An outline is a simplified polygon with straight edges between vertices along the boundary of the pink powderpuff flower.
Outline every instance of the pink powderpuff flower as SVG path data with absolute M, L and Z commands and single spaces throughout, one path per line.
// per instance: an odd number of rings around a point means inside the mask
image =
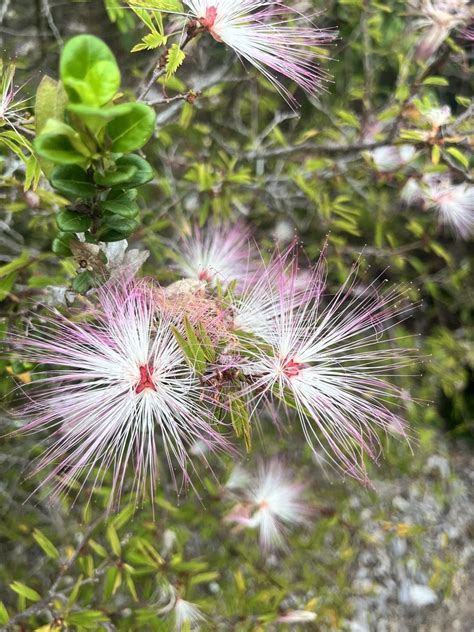
M 185 0 L 185 5 L 189 7 L 189 13 L 196 21 L 199 27 L 207 31 L 216 41 L 221 42 L 232 48 L 241 60 L 249 62 L 270 81 L 291 106 L 296 103 L 294 98 L 278 77 L 282 75 L 295 82 L 311 95 L 317 95 L 327 79 L 327 75 L 316 62 L 321 56 L 313 49 L 328 45 L 336 39 L 335 31 L 318 29 L 310 19 L 283 3 L 273 0 L 241 0 L 237 2 L 230 0 Z
M 253 478 L 242 491 L 242 503 L 236 506 L 232 512 L 226 517 L 226 521 L 233 522 L 245 527 L 259 530 L 259 537 L 262 548 L 266 550 L 284 545 L 284 533 L 290 525 L 306 524 L 310 513 L 309 508 L 302 499 L 303 485 L 294 482 L 288 476 L 288 468 L 280 461 L 275 459 L 267 463 L 261 464 L 257 476 Z
M 113 470 L 111 501 L 121 493 L 127 465 L 131 464 L 135 472 L 134 487 L 138 495 L 144 493 L 147 481 L 152 494 L 158 477 L 160 451 L 166 459 L 176 485 L 173 469 L 175 463 L 180 467 L 187 483 L 188 448 L 197 440 L 204 441 L 212 450 L 229 448 L 227 441 L 213 427 L 213 417 L 203 402 L 203 389 L 185 360 L 172 332 L 170 324 L 156 308 L 153 289 L 144 282 L 131 281 L 107 285 L 98 290 L 98 306 L 93 310 L 94 322 L 78 322 L 58 314 L 47 318 L 25 338 L 17 338 L 14 344 L 24 358 L 48 366 L 32 384 L 35 389 L 24 411 L 30 418 L 21 431 L 52 430 L 52 444 L 40 459 L 34 471 L 53 466 L 45 481 L 54 481 L 54 491 L 59 492 L 84 473 L 96 486 L 107 470 Z
M 183 277 L 208 283 L 215 286 L 217 282 L 226 287 L 232 282 L 240 283 L 253 274 L 253 255 L 249 229 L 243 223 L 239 222 L 233 226 L 208 224 L 204 229 L 194 225 L 189 235 L 183 237 L 175 246 L 176 269 Z
M 244 387 L 243 395 L 253 399 L 253 410 L 257 409 L 260 402 L 275 398 L 296 410 L 306 439 L 313 450 L 318 444 L 336 467 L 364 482 L 368 482 L 364 461 L 364 453 L 376 460 L 380 451 L 380 442 L 375 428 L 393 434 L 405 436 L 404 421 L 386 405 L 405 398 L 404 392 L 384 379 L 392 372 L 410 363 L 409 350 L 397 348 L 396 338 L 390 338 L 382 345 L 382 337 L 412 308 L 402 303 L 403 291 L 397 288 L 385 291 L 373 284 L 368 287 L 356 286 L 356 266 L 336 295 L 324 306 L 322 302 L 324 258 L 323 253 L 306 292 L 307 300 L 303 301 L 288 286 L 287 278 L 282 281 L 279 304 L 272 295 L 273 289 L 269 287 L 269 309 L 275 311 L 274 317 L 264 320 L 269 332 L 261 335 L 267 345 L 253 344 L 250 337 L 241 371 L 248 377 L 249 384 Z
M 455 234 L 464 239 L 470 238 L 474 233 L 474 187 L 464 183 L 457 185 L 452 184 L 449 178 L 444 178 L 437 177 L 428 179 L 428 187 L 426 192 L 425 201 L 426 205 L 437 210 L 440 223 L 451 227 Z

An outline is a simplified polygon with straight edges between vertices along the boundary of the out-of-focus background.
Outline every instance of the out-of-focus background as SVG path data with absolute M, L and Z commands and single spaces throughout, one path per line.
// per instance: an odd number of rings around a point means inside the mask
M 472 44 L 458 28 L 448 34 L 428 60 L 418 53 L 430 30 L 416 4 L 393 0 L 329 0 L 325 4 L 303 0 L 290 3 L 311 14 L 320 26 L 339 28 L 339 39 L 322 64 L 332 77 L 318 101 L 294 92 L 302 107 L 293 112 L 268 83 L 208 36 L 192 46 L 181 72 L 166 86 L 158 85 L 150 92 L 158 113 L 157 134 L 144 150 L 157 175 L 140 199 L 142 228 L 128 240 L 133 247 L 151 251 L 143 271 L 167 283 L 174 275 L 165 261 L 167 244 L 190 220 L 247 220 L 263 250 L 290 243 L 296 233 L 313 261 L 327 238 L 329 289 L 343 281 L 354 261 L 362 254 L 361 279 L 367 283 L 382 273 L 392 282 L 411 284 L 411 299 L 419 304 L 413 316 L 396 330 L 420 350 L 420 360 L 399 384 L 414 397 L 403 405 L 411 430 L 410 444 L 384 440 L 385 459 L 369 469 L 373 490 L 340 477 L 313 458 L 295 424 L 278 434 L 270 423 L 263 425 L 262 439 L 255 435 L 253 451 L 243 457 L 243 468 L 254 471 L 259 457 L 283 456 L 307 487 L 307 502 L 314 508 L 310 527 L 290 531 L 287 551 L 262 553 L 255 532 L 235 533 L 223 519 L 232 507 L 221 486 L 233 468 L 230 460 L 213 464 L 215 478 L 203 471 L 197 486 L 200 498 L 191 491 L 179 498 L 165 480 L 157 491 L 154 514 L 150 505 L 137 507 L 125 490 L 120 512 L 108 524 L 104 518 L 109 484 L 92 494 L 75 490 L 53 503 L 30 470 L 47 437 L 7 435 L 17 424 L 10 407 L 19 395 L 14 386 L 35 378 L 31 368 L 5 353 L 0 358 L 1 423 L 0 456 L 0 630 L 160 630 L 174 627 L 163 610 L 162 587 L 170 582 L 208 617 L 201 630 L 285 630 L 278 618 L 292 609 L 314 613 L 299 629 L 370 631 L 468 631 L 474 629 L 473 580 L 474 529 L 473 482 L 474 380 L 472 243 L 440 224 L 436 207 L 407 194 L 407 182 L 424 183 L 435 174 L 472 188 Z M 143 25 L 117 1 L 1 0 L 0 19 L 3 61 L 16 63 L 15 82 L 33 113 L 35 89 L 45 73 L 57 78 L 60 45 L 74 34 L 91 33 L 103 38 L 118 56 L 125 88 L 133 96 L 155 54 L 129 52 L 145 33 Z M 24 165 L 0 137 L 0 337 L 14 327 L 27 328 L 29 319 L 71 282 L 77 266 L 69 259 L 60 260 L 50 251 L 58 200 L 43 180 L 36 191 L 23 192 Z M 200 93 L 193 103 L 171 97 L 192 89 Z M 444 112 L 442 126 L 433 121 L 439 108 Z M 371 152 L 362 145 L 379 143 Z

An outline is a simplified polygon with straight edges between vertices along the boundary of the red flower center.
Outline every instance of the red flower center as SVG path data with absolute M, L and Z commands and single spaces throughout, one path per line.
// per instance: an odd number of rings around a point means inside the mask
M 283 373 L 289 378 L 297 376 L 304 367 L 304 365 L 291 359 L 285 359 L 282 364 Z
M 154 371 L 154 367 L 149 365 L 145 365 L 139 367 L 140 376 L 139 381 L 135 389 L 135 393 L 139 394 L 148 388 L 156 390 L 152 377 Z
M 207 270 L 200 271 L 198 277 L 200 281 L 205 281 L 207 282 L 211 280 L 211 276 Z
M 213 28 L 216 18 L 217 14 L 217 10 L 215 6 L 209 6 L 206 11 L 205 17 L 198 19 L 201 26 L 209 30 Z

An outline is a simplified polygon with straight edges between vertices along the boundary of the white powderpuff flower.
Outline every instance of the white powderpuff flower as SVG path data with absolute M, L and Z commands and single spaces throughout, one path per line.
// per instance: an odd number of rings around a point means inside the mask
M 23 99 L 18 98 L 20 92 L 23 87 L 16 87 L 14 83 L 15 73 L 15 64 L 6 65 L 0 58 L 0 124 L 4 125 L 5 123 L 10 126 L 19 134 L 17 127 L 24 124 L 26 111 L 29 107 L 27 104 L 30 99 L 27 98 Z
M 309 516 L 309 509 L 302 499 L 303 485 L 293 482 L 288 475 L 288 469 L 282 461 L 275 459 L 267 463 L 261 463 L 257 475 L 251 479 L 242 493 L 243 503 L 237 506 L 231 514 L 227 517 L 227 521 L 234 522 L 243 526 L 259 530 L 260 543 L 263 549 L 268 550 L 272 548 L 284 546 L 284 534 L 291 525 L 305 524 Z
M 298 10 L 276 0 L 187 0 L 183 2 L 189 9 L 188 16 L 192 17 L 200 28 L 206 30 L 216 41 L 224 43 L 232 49 L 242 61 L 247 61 L 266 77 L 292 106 L 296 101 L 277 75 L 282 75 L 295 82 L 311 95 L 318 95 L 328 77 L 316 62 L 321 56 L 315 49 L 328 45 L 336 39 L 336 32 L 317 28 L 310 19 L 301 14 Z
M 251 480 L 251 477 L 248 471 L 243 468 L 243 467 L 239 465 L 234 467 L 225 485 L 226 489 L 230 491 L 245 489 L 249 484 Z
M 243 223 L 239 222 L 232 227 L 222 224 L 216 225 L 210 224 L 204 228 L 194 226 L 188 235 L 183 236 L 174 246 L 175 269 L 186 278 L 208 283 L 215 286 L 218 282 L 225 287 L 234 281 L 240 284 L 253 274 L 254 268 L 252 259 L 253 255 L 249 230 Z
M 291 624 L 306 623 L 312 622 L 316 620 L 316 613 L 304 610 L 291 610 L 286 613 L 278 618 L 277 621 L 279 623 Z
M 120 495 L 127 466 L 131 466 L 135 474 L 134 489 L 142 494 L 148 481 L 152 495 L 158 475 L 160 455 L 165 456 L 174 480 L 174 465 L 179 465 L 187 482 L 186 466 L 189 461 L 189 448 L 195 441 L 202 440 L 212 451 L 230 444 L 213 426 L 213 415 L 203 402 L 204 390 L 186 360 L 176 340 L 169 322 L 157 309 L 153 287 L 144 282 L 129 281 L 121 283 L 110 283 L 98 290 L 98 299 L 92 313 L 91 322 L 76 323 L 73 319 L 54 314 L 43 322 L 25 338 L 18 337 L 13 340 L 16 349 L 31 361 L 46 365 L 46 370 L 30 385 L 33 390 L 24 411 L 29 420 L 20 430 L 25 431 L 53 430 L 51 444 L 39 461 L 35 471 L 52 466 L 45 480 L 54 481 L 57 492 L 67 487 L 82 473 L 96 485 L 109 469 L 113 473 L 111 501 Z
M 175 632 L 193 631 L 200 630 L 201 624 L 207 621 L 199 606 L 181 597 L 177 588 L 170 584 L 168 584 L 161 589 L 160 602 L 166 604 L 157 611 L 158 615 L 166 616 L 167 619 L 171 619 Z
M 279 317 L 282 309 L 291 311 L 299 305 L 318 298 L 324 284 L 324 269 L 318 264 L 314 269 L 301 271 L 298 264 L 295 241 L 283 252 L 277 251 L 272 257 L 269 263 L 260 265 L 253 276 L 246 281 L 233 298 L 234 328 L 251 333 L 268 342 L 273 340 L 275 332 L 274 325 L 275 319 Z
M 470 0 L 408 0 L 414 14 L 421 16 L 416 20 L 414 26 L 418 29 L 422 29 L 423 33 L 417 48 L 416 54 L 419 59 L 426 60 L 430 58 L 439 48 L 452 31 L 461 27 L 468 23 L 472 16 L 470 5 Z
M 201 624 L 205 622 L 206 619 L 201 610 L 197 605 L 178 597 L 173 610 L 174 616 L 174 624 L 176 632 L 181 632 L 184 630 L 198 630 Z
M 416 178 L 409 178 L 405 184 L 401 191 L 401 198 L 404 204 L 412 206 L 422 203 L 424 199 L 424 191 Z
M 434 128 L 438 129 L 442 126 L 446 124 L 449 120 L 451 116 L 451 110 L 449 106 L 445 105 L 446 106 L 431 108 L 424 112 L 424 117 L 431 123 Z
M 415 147 L 406 144 L 399 147 L 389 145 L 377 148 L 370 153 L 378 172 L 387 173 L 395 171 L 409 162 L 413 159 L 416 153 Z
M 474 234 L 474 186 L 465 183 L 456 185 L 452 184 L 449 179 L 441 178 L 434 178 L 428 187 L 425 200 L 428 207 L 437 209 L 440 224 L 449 226 L 454 232 L 457 235 L 463 239 L 467 239 Z
M 267 287 L 268 304 L 266 316 L 257 333 L 267 344 L 255 344 L 250 336 L 240 368 L 249 379 L 242 392 L 254 412 L 261 402 L 275 399 L 295 409 L 305 437 L 313 451 L 319 445 L 333 464 L 347 474 L 368 483 L 364 454 L 376 461 L 382 449 L 376 428 L 395 435 L 405 436 L 403 419 L 386 405 L 390 402 L 399 406 L 404 397 L 402 390 L 386 379 L 390 373 L 411 364 L 412 349 L 401 349 L 394 343 L 397 338 L 383 336 L 412 310 L 412 305 L 403 299 L 407 291 L 397 287 L 384 291 L 379 283 L 364 287 L 356 284 L 356 265 L 338 292 L 324 306 L 321 299 L 324 288 L 325 259 L 322 255 L 306 290 L 306 300 L 297 294 L 294 284 L 283 278 L 280 286 L 279 303 L 275 298 L 272 286 Z

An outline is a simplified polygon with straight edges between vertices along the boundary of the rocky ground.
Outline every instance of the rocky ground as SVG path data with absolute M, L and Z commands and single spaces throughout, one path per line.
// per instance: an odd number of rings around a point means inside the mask
M 350 632 L 424 632 L 451 631 L 468 632 L 474 630 L 474 502 L 474 457 L 465 446 L 444 455 L 434 454 L 428 458 L 418 478 L 402 478 L 397 481 L 379 481 L 376 486 L 380 501 L 380 506 L 361 507 L 366 536 L 362 538 L 353 583 L 354 595 L 352 603 L 354 613 L 349 625 Z M 361 502 L 355 497 L 352 504 L 357 507 Z

